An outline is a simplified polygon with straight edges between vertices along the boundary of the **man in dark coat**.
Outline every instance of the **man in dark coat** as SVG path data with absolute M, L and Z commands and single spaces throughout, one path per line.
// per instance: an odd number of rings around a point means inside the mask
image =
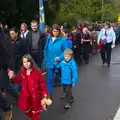
M 28 43 L 28 51 L 30 55 L 31 53 L 31 55 L 38 66 L 40 67 L 42 63 L 43 59 L 43 51 L 45 44 L 46 36 L 44 32 L 43 34 L 43 32 L 39 30 L 38 26 L 38 22 L 34 20 L 31 22 L 31 30 L 27 35 L 26 39 Z
M 11 106 L 10 105 L 8 101 L 7 100 L 6 96 L 6 92 L 5 92 L 7 87 L 8 87 L 9 82 L 8 73 L 7 71 L 10 70 L 8 71 L 13 71 L 14 69 L 14 61 L 13 57 L 12 44 L 10 38 L 5 34 L 1 28 L 0 29 L 0 107 L 4 112 L 4 120 L 11 120 L 12 116 Z M 0 119 L 1 120 L 1 117 Z
M 27 45 L 26 40 L 22 39 L 19 34 L 19 30 L 15 27 L 11 28 L 9 33 L 10 35 L 10 37 L 12 41 L 12 46 L 14 55 L 15 63 L 15 71 L 17 74 L 20 68 L 20 62 L 23 56 L 28 53 Z
M 74 58 L 75 60 L 79 60 L 80 59 L 81 61 L 81 32 L 77 29 L 79 28 L 75 27 L 73 28 L 72 37 L 73 48 L 74 54 Z

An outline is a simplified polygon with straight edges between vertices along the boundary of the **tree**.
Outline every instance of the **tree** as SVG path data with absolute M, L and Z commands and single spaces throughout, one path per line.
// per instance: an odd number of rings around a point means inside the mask
M 101 8 L 102 5 L 101 0 L 44 0 L 45 16 L 46 20 L 46 24 L 50 24 L 49 25 L 53 23 L 57 20 L 57 21 L 62 20 L 62 21 L 67 20 L 71 22 L 73 20 L 74 23 L 76 19 L 78 21 L 76 22 L 89 21 L 100 21 L 102 13 L 103 13 L 104 17 L 104 20 L 111 20 L 111 21 L 116 19 L 118 12 L 120 12 L 119 6 L 120 4 L 120 0 L 104 0 L 104 3 L 103 12 Z M 39 19 L 39 0 L 1 0 L 0 3 L 0 19 L 6 23 L 10 24 L 11 26 L 15 25 L 20 26 L 18 25 L 22 22 L 24 22 L 31 23 L 29 22 L 33 19 Z
M 67 15 L 68 16 L 72 15 L 78 19 L 82 20 L 80 21 L 86 21 L 84 20 L 91 21 L 99 21 L 101 20 L 101 16 L 103 13 L 104 19 L 104 20 L 115 19 L 116 17 L 116 11 L 113 4 L 112 0 L 104 0 L 104 5 L 102 10 L 102 4 L 101 0 L 65 0 L 65 2 L 60 4 L 60 9 L 58 13 L 58 15 L 61 19 L 62 18 Z

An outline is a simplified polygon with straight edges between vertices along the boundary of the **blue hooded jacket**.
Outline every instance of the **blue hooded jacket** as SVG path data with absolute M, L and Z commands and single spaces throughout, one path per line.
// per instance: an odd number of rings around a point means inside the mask
M 68 39 L 67 40 L 67 48 L 72 49 L 72 40 Z
M 46 44 L 44 50 L 44 64 L 45 64 L 47 68 L 54 68 L 54 60 L 57 56 L 59 59 L 59 61 L 63 60 L 64 55 L 64 51 L 67 47 L 67 41 L 65 37 L 60 37 L 56 38 L 54 42 L 52 40 L 51 36 L 48 36 L 47 39 Z
M 62 69 L 61 70 L 61 83 L 64 84 L 72 84 L 73 85 L 77 83 L 78 78 L 78 74 L 77 67 L 76 63 L 73 58 L 68 62 L 67 62 L 64 60 L 61 61 L 57 67 L 58 68 Z

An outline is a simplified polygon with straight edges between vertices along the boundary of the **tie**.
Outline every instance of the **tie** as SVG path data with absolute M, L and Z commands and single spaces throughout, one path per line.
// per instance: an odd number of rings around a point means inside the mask
M 105 36 L 107 36 L 107 29 L 105 32 Z
M 74 32 L 74 38 L 72 39 L 76 40 L 76 32 Z
M 23 40 L 25 37 L 23 32 L 23 34 Z

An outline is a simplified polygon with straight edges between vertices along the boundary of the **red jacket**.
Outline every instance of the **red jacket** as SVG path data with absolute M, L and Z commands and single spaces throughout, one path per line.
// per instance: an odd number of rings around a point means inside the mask
M 28 76 L 26 75 L 26 71 L 25 69 L 21 70 L 19 74 L 14 80 L 17 84 L 18 83 L 22 82 L 22 86 L 19 99 L 18 103 L 18 107 L 23 110 L 26 111 L 30 109 L 32 106 L 32 110 L 35 111 L 41 110 L 42 106 L 41 108 L 41 102 L 42 96 L 46 94 L 47 96 L 47 90 L 45 84 L 45 83 L 42 77 L 42 73 L 39 69 L 35 69 L 35 67 L 32 67 L 32 69 L 31 73 L 29 77 L 29 84 L 28 81 Z

